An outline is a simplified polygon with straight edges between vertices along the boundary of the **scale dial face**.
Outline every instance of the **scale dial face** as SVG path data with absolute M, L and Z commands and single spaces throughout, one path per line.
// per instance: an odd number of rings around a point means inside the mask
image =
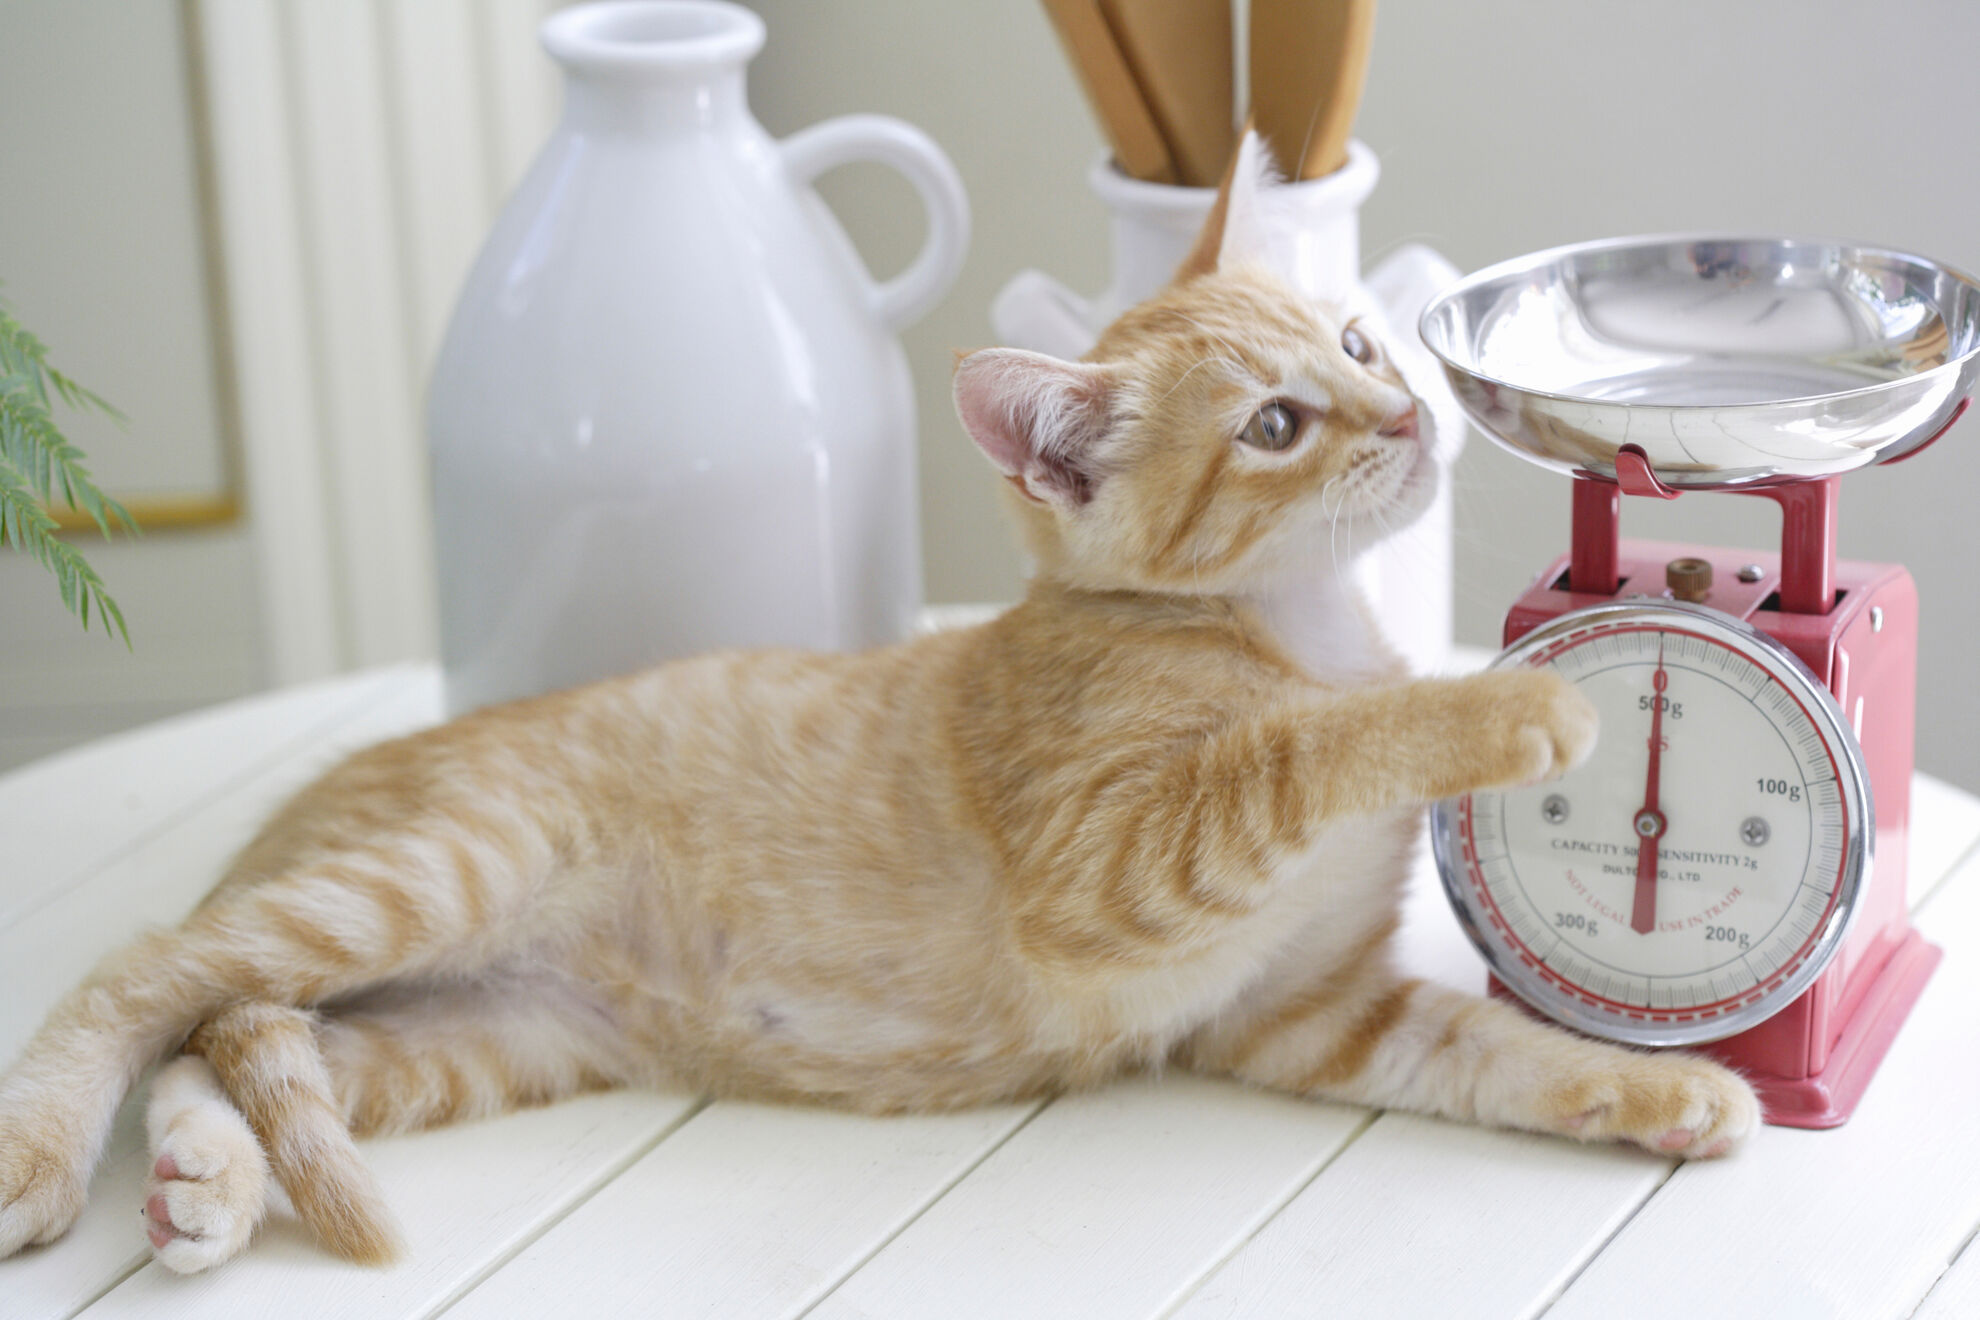
M 1500 656 L 1493 667 L 1549 667 L 1578 686 L 1600 712 L 1600 734 L 1590 758 L 1560 779 L 1525 788 L 1481 791 L 1437 804 L 1432 839 L 1447 892 L 1470 936 L 1502 982 L 1549 1018 L 1590 1033 L 1640 1045 L 1689 1045 L 1745 1031 L 1786 1006 L 1813 981 L 1840 945 L 1868 871 L 1872 813 L 1863 756 L 1832 695 L 1786 647 L 1741 621 L 1699 605 L 1620 602 L 1571 612 L 1533 631 Z

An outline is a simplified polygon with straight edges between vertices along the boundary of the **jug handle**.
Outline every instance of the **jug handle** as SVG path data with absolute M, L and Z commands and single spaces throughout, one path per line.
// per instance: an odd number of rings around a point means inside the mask
M 928 235 L 919 253 L 900 275 L 879 284 L 867 278 L 868 303 L 877 318 L 891 330 L 899 331 L 927 314 L 945 295 L 962 268 L 969 240 L 969 210 L 963 185 L 951 162 L 927 135 L 904 121 L 881 115 L 857 114 L 827 120 L 793 134 L 778 144 L 786 167 L 796 182 L 807 184 L 832 168 L 859 160 L 889 165 L 905 176 L 919 195 L 927 217 Z

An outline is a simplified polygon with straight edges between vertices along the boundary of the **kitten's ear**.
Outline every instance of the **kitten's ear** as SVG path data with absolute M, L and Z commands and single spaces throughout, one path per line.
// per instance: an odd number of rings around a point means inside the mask
M 1177 283 L 1240 261 L 1264 261 L 1267 251 L 1266 225 L 1261 198 L 1279 182 L 1276 167 L 1264 140 L 1248 123 L 1221 183 L 1217 197 L 1192 250 L 1174 276 Z
M 966 430 L 1004 476 L 1028 499 L 1068 509 L 1088 503 L 1099 480 L 1094 451 L 1106 432 L 1114 378 L 1111 367 L 1067 362 L 1023 350 L 999 348 L 975 352 L 959 360 L 953 385 L 956 408 Z

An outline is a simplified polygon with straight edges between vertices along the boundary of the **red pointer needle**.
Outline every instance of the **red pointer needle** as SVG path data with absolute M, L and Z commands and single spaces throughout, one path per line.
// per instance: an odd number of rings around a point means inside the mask
M 1655 928 L 1656 889 L 1659 841 L 1667 826 L 1659 807 L 1660 766 L 1662 745 L 1661 722 L 1668 680 L 1661 639 L 1658 666 L 1653 675 L 1652 723 L 1648 743 L 1649 750 L 1644 804 L 1634 818 L 1634 827 L 1639 839 L 1631 928 L 1640 933 L 1648 933 Z

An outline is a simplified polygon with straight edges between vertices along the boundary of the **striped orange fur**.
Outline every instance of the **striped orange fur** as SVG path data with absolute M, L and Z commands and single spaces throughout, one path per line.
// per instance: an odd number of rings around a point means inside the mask
M 304 1219 L 332 1251 L 350 1261 L 369 1264 L 387 1263 L 401 1253 L 398 1231 L 352 1141 L 351 1131 L 333 1093 L 310 1015 L 290 1007 L 250 1003 L 231 1006 L 200 1025 L 190 1036 L 185 1052 L 206 1058 L 262 1146 L 274 1174 Z
M 67 1228 L 123 1096 L 150 1064 L 185 1047 L 154 1093 L 151 1239 L 173 1269 L 201 1269 L 240 1249 L 260 1216 L 267 1167 L 329 1247 L 352 1260 L 389 1259 L 398 1240 L 350 1138 L 500 1112 L 606 1086 L 666 1084 L 896 1113 L 1051 1094 L 1155 1065 L 1187 1066 L 1271 1087 L 1696 1155 L 1729 1149 L 1758 1119 L 1752 1092 L 1724 1068 L 1680 1056 L 1645 1056 L 1566 1036 L 1502 1006 L 1397 977 L 1388 952 L 1423 804 L 1448 794 L 1558 774 L 1592 743 L 1593 715 L 1569 686 L 1539 671 L 1414 680 L 1401 671 L 1347 582 L 1353 556 L 1424 507 L 1437 479 L 1418 408 L 1368 332 L 1290 294 L 1261 261 L 1274 193 L 1249 136 L 1210 228 L 1171 288 L 1122 316 L 1079 364 L 993 348 L 958 361 L 957 410 L 1002 477 L 1038 571 L 1023 601 L 990 623 L 859 655 L 766 652 L 709 656 L 479 713 L 356 755 L 282 809 L 184 925 L 140 939 L 64 1000 L 0 1084 L 0 1257 Z

